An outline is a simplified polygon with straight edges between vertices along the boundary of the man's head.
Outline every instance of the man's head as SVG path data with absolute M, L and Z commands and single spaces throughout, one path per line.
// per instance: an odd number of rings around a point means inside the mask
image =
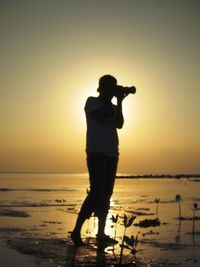
M 101 95 L 109 97 L 113 97 L 115 94 L 116 87 L 117 83 L 117 79 L 114 76 L 110 75 L 106 75 L 102 76 L 99 80 L 99 86 L 97 90 L 100 94 Z

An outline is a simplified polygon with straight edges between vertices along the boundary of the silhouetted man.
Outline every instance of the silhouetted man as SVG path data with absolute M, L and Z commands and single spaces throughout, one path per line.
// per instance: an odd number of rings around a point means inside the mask
M 87 138 L 86 142 L 87 164 L 89 173 L 90 185 L 90 191 L 82 205 L 80 212 L 79 212 L 75 227 L 71 235 L 71 238 L 75 245 L 84 245 L 84 244 L 81 238 L 81 228 L 86 219 L 90 217 L 94 213 L 98 218 L 98 227 L 97 242 L 111 242 L 115 240 L 104 234 L 104 231 L 108 212 L 110 204 L 110 199 L 113 192 L 114 183 L 117 170 L 118 158 L 119 154 L 118 149 L 118 141 L 117 128 L 122 129 L 124 121 L 122 111 L 122 102 L 125 96 L 126 95 L 120 94 L 117 97 L 117 105 L 112 104 L 111 99 L 116 96 L 117 80 L 112 75 L 105 75 L 100 78 L 98 91 L 100 96 L 96 97 L 89 97 L 86 102 L 85 109 L 87 124 Z

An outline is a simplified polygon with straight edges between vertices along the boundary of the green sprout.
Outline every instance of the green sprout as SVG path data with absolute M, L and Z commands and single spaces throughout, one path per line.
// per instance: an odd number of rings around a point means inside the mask
M 194 235 L 195 231 L 195 227 L 196 213 L 195 215 L 196 211 L 200 210 L 200 208 L 198 208 L 198 203 L 194 202 L 192 207 L 193 213 L 193 228 L 192 232 Z
M 156 204 L 156 213 L 158 216 L 158 206 L 160 202 L 160 198 L 155 198 L 155 200 L 154 200 Z
M 126 238 L 126 231 L 128 227 L 132 226 L 133 223 L 136 217 L 137 216 L 133 216 L 129 218 L 128 218 L 126 214 L 124 214 L 123 222 L 124 228 L 124 233 L 122 239 L 121 250 L 120 255 L 119 266 L 121 266 L 122 265 L 123 251 L 125 247 L 126 247 L 124 243 L 128 240 L 129 240 L 127 236 Z M 131 242 L 131 239 L 130 240 Z
M 112 215 L 111 220 L 115 225 L 115 232 L 114 236 L 116 239 L 117 228 L 117 224 L 119 217 L 118 213 L 116 216 Z
M 131 252 L 134 256 L 135 258 L 136 254 L 137 250 L 136 250 L 138 242 L 138 233 L 135 238 L 133 235 L 129 238 L 128 236 L 124 236 L 124 240 L 128 246 L 127 248 L 131 250 Z
M 181 195 L 177 194 L 175 197 L 176 202 L 180 203 L 179 204 L 178 208 L 179 206 L 179 220 L 182 218 L 181 213 L 181 203 L 180 205 L 181 201 L 181 198 L 182 200 Z

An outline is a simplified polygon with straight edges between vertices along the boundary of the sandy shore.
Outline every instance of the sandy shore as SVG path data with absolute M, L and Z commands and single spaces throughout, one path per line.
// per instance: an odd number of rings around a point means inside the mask
M 0 252 L 1 266 L 4 267 L 11 267 L 15 266 L 26 267 L 38 267 L 39 265 L 35 263 L 35 258 L 32 256 L 24 255 L 12 249 L 9 249 L 6 242 L 2 240 L 0 240 Z

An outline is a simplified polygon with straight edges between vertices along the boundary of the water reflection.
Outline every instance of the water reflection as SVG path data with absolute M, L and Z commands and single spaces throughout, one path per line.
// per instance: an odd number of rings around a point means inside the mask
M 106 257 L 106 255 L 110 255 L 105 251 L 108 247 L 108 246 L 104 244 L 98 244 L 90 243 L 83 247 L 78 247 L 73 245 L 69 245 L 67 248 L 66 257 L 66 262 L 65 266 L 68 267 L 74 267 L 78 265 L 76 264 L 88 264 L 91 266 L 101 266 L 103 267 L 107 265 L 109 260 Z M 116 263 L 117 259 L 113 253 L 114 257 L 112 255 L 112 262 Z M 89 240 L 91 241 L 89 242 L 95 242 L 93 241 Z M 112 247 L 110 246 L 109 246 L 110 249 Z M 114 253 L 114 249 L 113 247 L 113 251 Z
M 175 238 L 175 242 L 178 243 L 182 242 L 181 241 L 181 225 L 182 221 L 179 219 L 178 227 L 177 234 Z

